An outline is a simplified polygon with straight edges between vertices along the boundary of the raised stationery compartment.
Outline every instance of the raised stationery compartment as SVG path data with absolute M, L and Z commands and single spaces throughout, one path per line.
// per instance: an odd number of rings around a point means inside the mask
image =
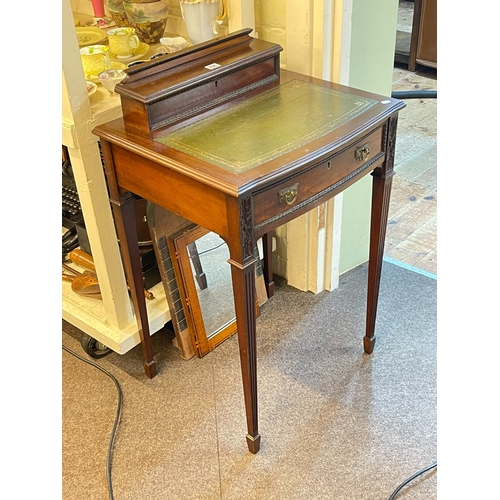
M 158 130 L 193 116 L 197 116 L 235 98 L 257 89 L 262 90 L 278 84 L 280 71 L 279 56 L 282 49 L 279 45 L 249 37 L 250 29 L 244 29 L 229 35 L 184 49 L 178 52 L 161 56 L 128 69 L 126 78 L 116 86 L 115 91 L 120 94 L 124 121 L 128 127 L 133 127 L 152 135 Z

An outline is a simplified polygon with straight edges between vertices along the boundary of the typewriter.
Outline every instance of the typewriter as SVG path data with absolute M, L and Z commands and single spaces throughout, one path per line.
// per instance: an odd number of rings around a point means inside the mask
M 66 230 L 62 236 L 62 251 L 63 257 L 72 250 L 79 246 L 77 230 L 77 225 L 83 224 L 83 216 L 71 166 L 70 160 L 63 160 L 62 165 L 62 225 Z

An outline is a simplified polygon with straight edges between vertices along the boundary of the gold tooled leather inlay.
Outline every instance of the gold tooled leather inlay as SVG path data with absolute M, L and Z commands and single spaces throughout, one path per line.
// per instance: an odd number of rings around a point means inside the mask
M 253 97 L 232 107 L 155 139 L 159 142 L 175 149 L 232 172 L 239 173 L 249 170 L 306 144 L 332 131 L 373 106 L 377 101 L 327 88 L 307 82 L 293 80 Z

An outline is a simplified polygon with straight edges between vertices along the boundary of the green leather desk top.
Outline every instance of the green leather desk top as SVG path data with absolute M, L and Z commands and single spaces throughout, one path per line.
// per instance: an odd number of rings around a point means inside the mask
M 155 139 L 163 144 L 234 173 L 244 172 L 304 145 L 330 132 L 375 105 L 378 101 L 363 97 L 344 93 L 310 83 L 297 80 L 293 80 L 253 97 L 230 108 Z

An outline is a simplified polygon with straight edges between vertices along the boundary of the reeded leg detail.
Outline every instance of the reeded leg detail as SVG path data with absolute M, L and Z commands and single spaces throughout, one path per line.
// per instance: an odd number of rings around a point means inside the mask
M 255 281 L 254 260 L 247 262 L 244 267 L 230 259 L 235 301 L 238 337 L 239 348 L 243 385 L 248 433 L 246 437 L 248 448 L 251 453 L 257 453 L 260 448 L 260 437 L 258 430 L 257 387 L 256 337 L 255 290 Z
M 374 175 L 373 183 L 372 206 L 371 234 L 370 239 L 370 251 L 368 275 L 366 334 L 364 338 L 364 350 L 368 355 L 373 352 L 375 341 L 375 326 L 381 274 L 389 205 L 392 177 L 384 178 Z
M 392 182 L 395 145 L 396 140 L 397 116 L 390 118 L 386 131 L 387 150 L 385 164 L 380 168 L 375 169 L 373 173 L 371 225 L 368 279 L 366 333 L 364 340 L 364 349 L 367 354 L 373 353 L 375 341 L 375 327 L 384 250 Z

